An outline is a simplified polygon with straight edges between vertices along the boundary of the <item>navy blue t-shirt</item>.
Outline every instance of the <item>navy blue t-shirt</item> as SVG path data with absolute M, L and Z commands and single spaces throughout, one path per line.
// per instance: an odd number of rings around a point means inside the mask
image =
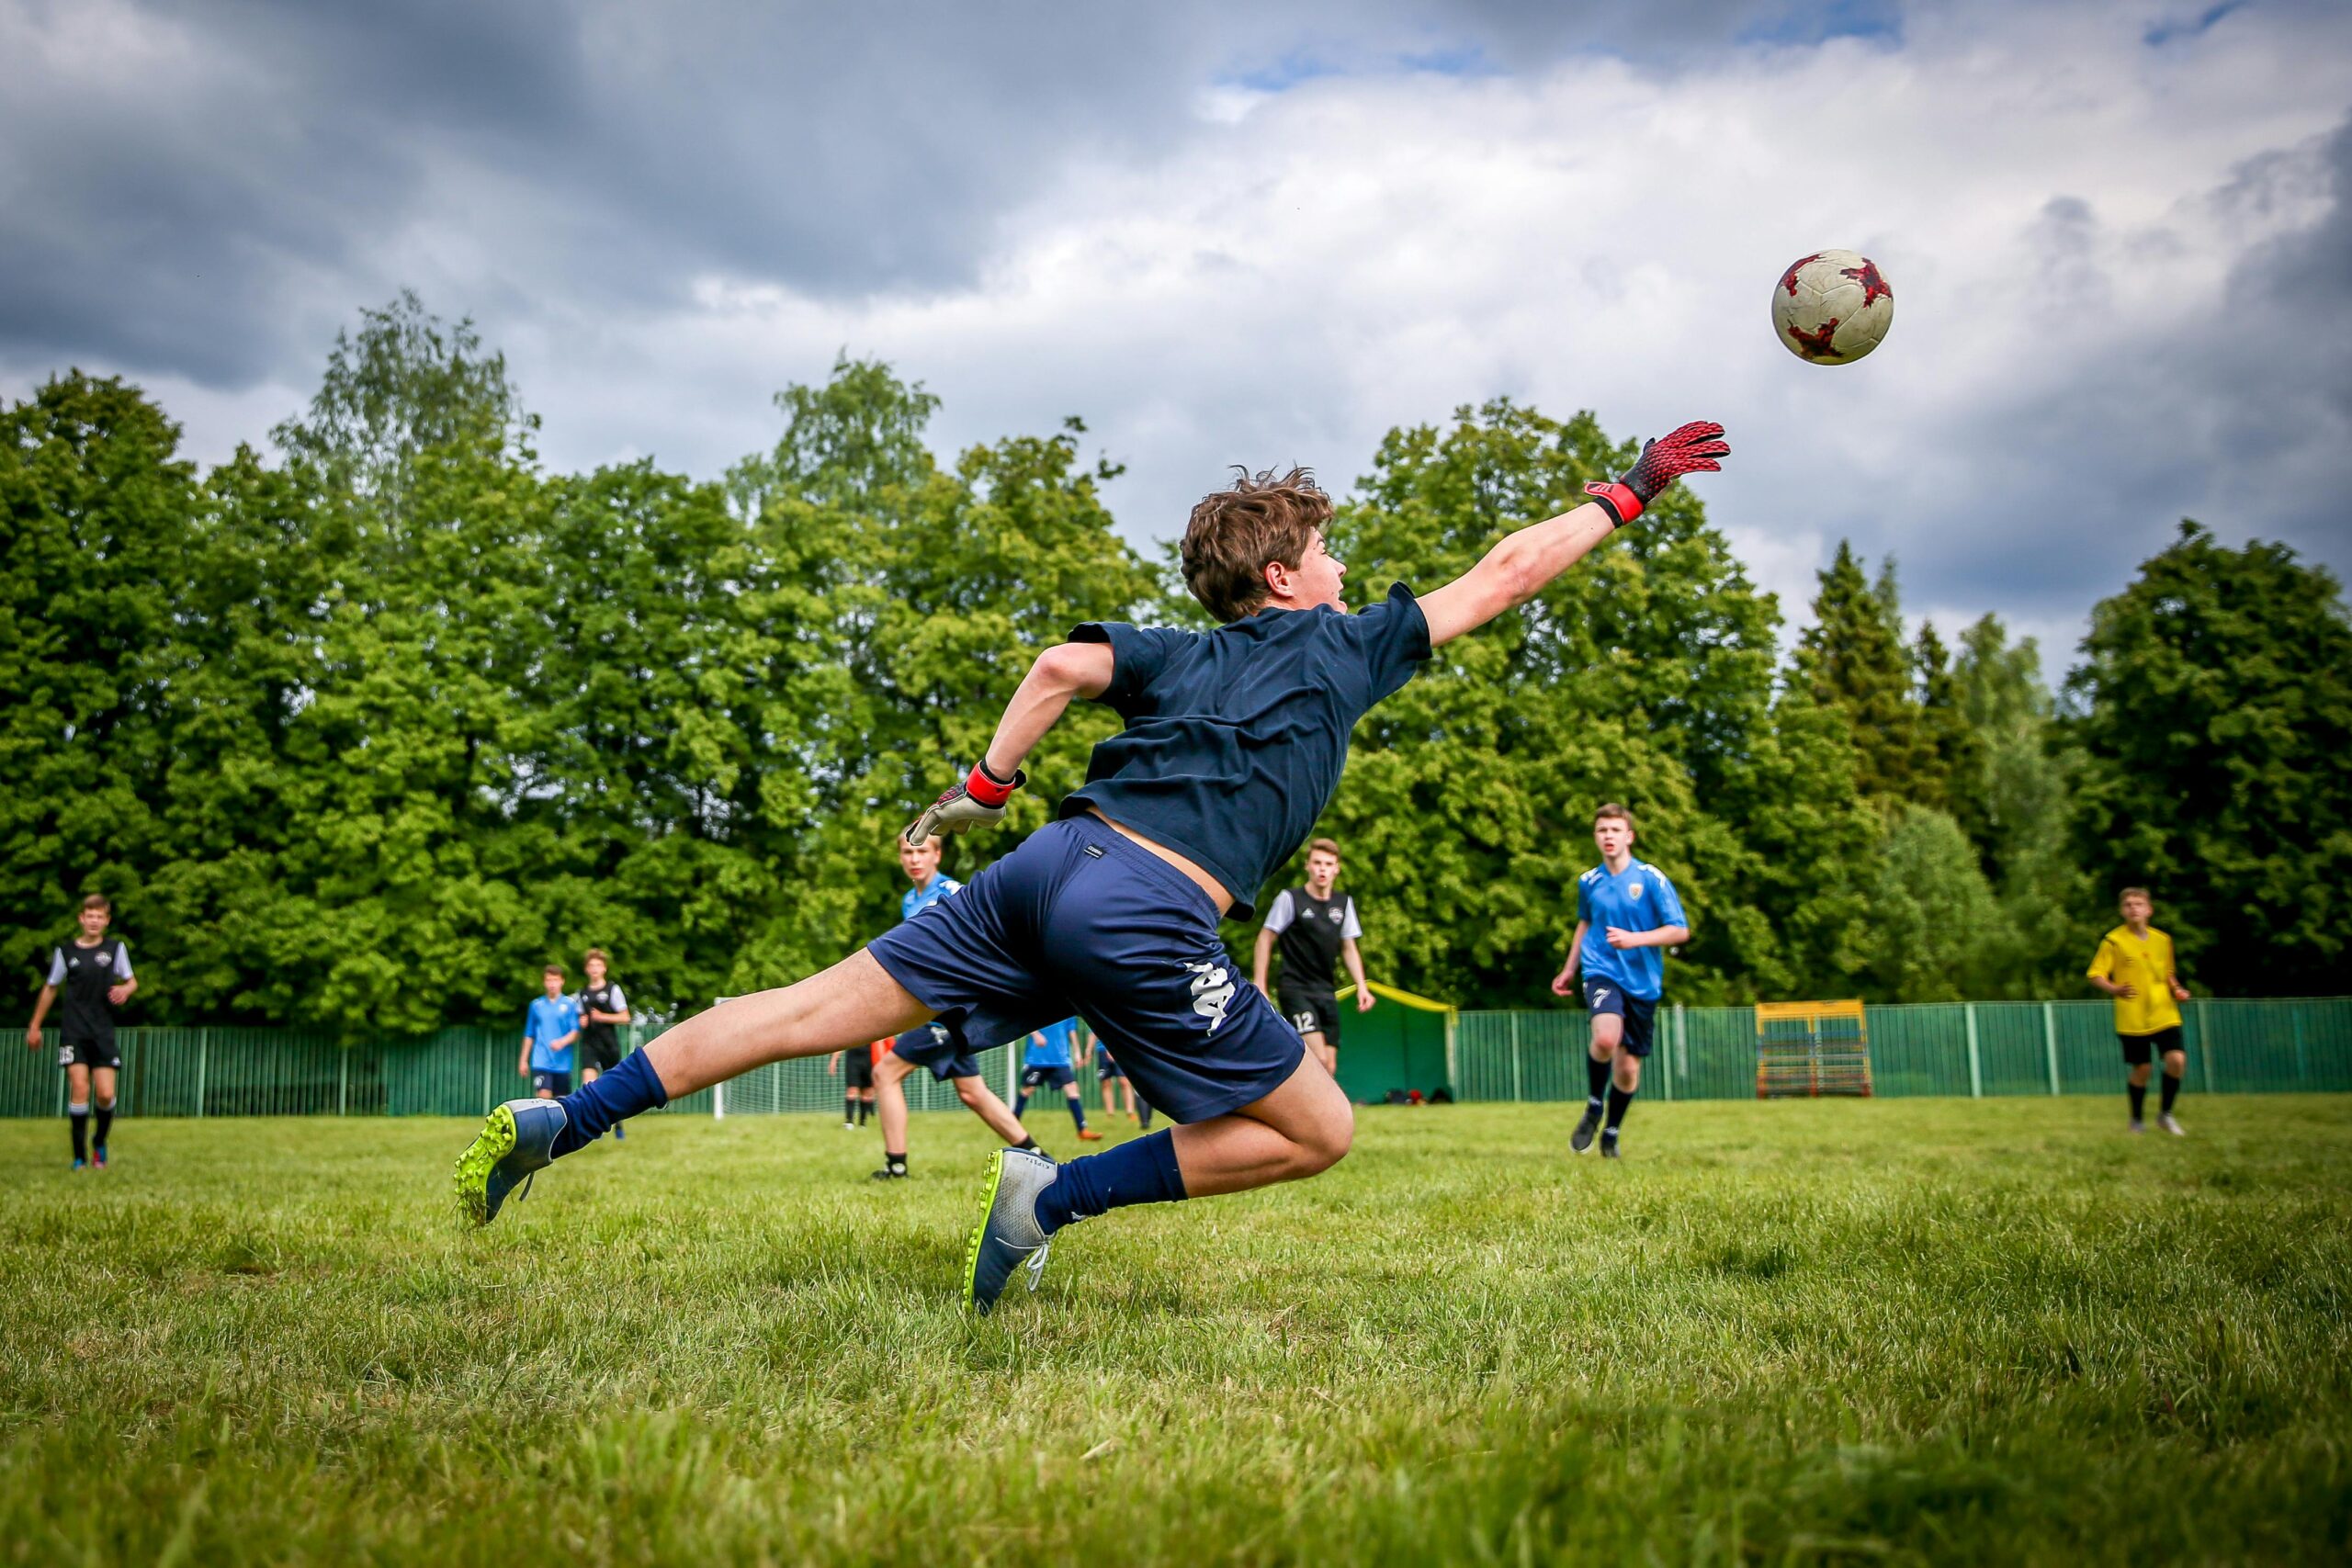
M 1069 640 L 1106 643 L 1114 656 L 1113 681 L 1099 699 L 1126 720 L 1122 731 L 1093 749 L 1085 786 L 1064 800 L 1063 817 L 1094 807 L 1114 821 L 1194 861 L 1235 897 L 1234 918 L 1250 918 L 1257 890 L 1306 838 L 1339 785 L 1353 726 L 1371 707 L 1403 686 L 1431 652 L 1427 622 L 1410 589 L 1397 582 L 1384 602 L 1354 615 L 1324 606 L 1300 612 L 1268 609 L 1209 633 L 1093 622 L 1075 627 Z

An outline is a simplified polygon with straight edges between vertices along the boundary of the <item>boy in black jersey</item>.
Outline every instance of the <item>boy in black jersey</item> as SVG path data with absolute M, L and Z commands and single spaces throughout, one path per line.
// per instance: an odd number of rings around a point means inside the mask
M 1256 942 L 1253 980 L 1257 989 L 1274 1002 L 1327 1069 L 1336 1079 L 1340 1016 L 1336 996 L 1336 973 L 1341 959 L 1355 986 L 1357 1011 L 1369 1011 L 1375 1000 L 1367 985 L 1358 943 L 1361 929 L 1351 895 L 1334 895 L 1333 886 L 1340 870 L 1339 847 L 1326 837 L 1310 844 L 1306 886 L 1281 893 L 1272 904 Z M 1279 940 L 1283 966 L 1277 992 L 1268 992 L 1268 962 Z
M 621 1049 L 616 1028 L 633 1021 L 622 988 L 610 979 L 607 955 L 599 948 L 591 947 L 584 955 L 585 984 L 579 998 L 582 1022 L 578 1045 L 582 1084 L 593 1082 L 603 1072 L 617 1066 L 625 1053 Z M 616 1139 L 625 1137 L 625 1129 L 615 1127 Z
M 124 1004 L 138 987 L 123 942 L 107 934 L 111 914 L 110 901 L 95 893 L 85 899 L 79 911 L 80 937 L 53 950 L 46 984 L 40 993 L 26 1037 L 28 1047 L 38 1051 L 43 1041 L 43 1021 L 61 993 L 58 1060 L 67 1073 L 73 1169 L 106 1168 L 120 1055 L 115 1041 L 112 1009 Z

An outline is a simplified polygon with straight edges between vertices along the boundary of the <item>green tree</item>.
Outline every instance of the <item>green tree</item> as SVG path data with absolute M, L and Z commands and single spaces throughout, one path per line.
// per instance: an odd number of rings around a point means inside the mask
M 46 383 L 33 397 L 0 412 L 0 959 L 26 976 L 43 949 L 71 930 L 75 896 L 96 889 L 118 900 L 121 931 L 146 953 L 151 927 L 140 897 L 171 848 L 158 807 L 172 773 L 168 682 L 175 600 L 187 573 L 184 546 L 199 501 L 193 466 L 176 456 L 179 429 L 133 385 L 73 372 Z
M 1988 614 L 1966 630 L 1952 671 L 1960 705 L 1974 741 L 1970 765 L 1955 775 L 1954 813 L 1972 840 L 2018 943 L 2011 971 L 1998 994 L 2030 997 L 2077 996 L 2086 955 L 2104 925 L 2097 920 L 2097 898 L 2074 852 L 2074 779 L 2082 762 L 2056 721 L 2056 705 L 2041 676 L 2039 649 L 2031 637 L 2012 644 L 2001 621 Z
M 2352 881 L 2352 627 L 2336 579 L 2282 546 L 2256 540 L 2233 550 L 2188 521 L 2171 546 L 2146 562 L 2131 586 L 2098 605 L 2069 688 L 2084 711 L 2072 731 L 2088 758 L 2077 829 L 2077 849 L 2105 900 L 2121 885 L 2150 886 L 2164 920 L 2205 985 L 2237 995 L 2335 992 L 2347 968 L 2346 886 Z
M 1952 1001 L 1999 994 L 2016 941 L 1966 836 L 1948 814 L 1906 801 L 1894 807 L 1869 903 L 1869 998 L 1890 1003 Z
M 1908 799 L 1939 796 L 1934 746 L 1922 733 L 1918 705 L 1914 697 L 1915 668 L 1904 647 L 1894 608 L 1865 581 L 1860 561 L 1843 540 L 1831 565 L 1819 574 L 1820 589 L 1813 604 L 1814 622 L 1800 636 L 1794 657 L 1793 681 L 1820 706 L 1836 710 L 1845 716 L 1852 742 L 1856 787 L 1862 795 Z M 1892 592 L 1892 561 L 1882 570 L 1882 587 Z

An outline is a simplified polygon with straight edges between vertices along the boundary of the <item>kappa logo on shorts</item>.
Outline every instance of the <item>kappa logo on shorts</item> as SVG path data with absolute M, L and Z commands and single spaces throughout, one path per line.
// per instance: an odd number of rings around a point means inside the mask
M 1209 1032 L 1214 1033 L 1225 1020 L 1226 1010 L 1237 989 L 1227 966 L 1208 962 L 1188 964 L 1183 967 L 1194 976 L 1190 983 L 1193 998 L 1193 1010 L 1210 1021 Z

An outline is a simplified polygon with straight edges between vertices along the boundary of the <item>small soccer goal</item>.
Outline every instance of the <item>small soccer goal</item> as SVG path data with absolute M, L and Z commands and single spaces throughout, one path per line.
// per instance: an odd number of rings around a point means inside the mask
M 1864 1007 L 1860 1000 L 1761 1003 L 1755 1007 L 1758 1044 L 1756 1091 L 1758 1099 L 1836 1096 L 1871 1097 L 1873 1091 Z

